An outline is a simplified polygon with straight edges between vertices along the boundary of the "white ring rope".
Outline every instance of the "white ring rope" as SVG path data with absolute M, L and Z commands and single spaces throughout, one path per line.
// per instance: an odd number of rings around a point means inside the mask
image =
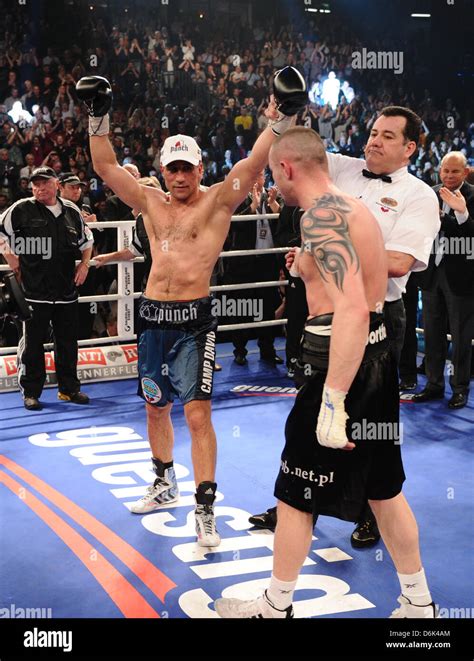
M 144 257 L 137 257 L 129 261 L 110 262 L 106 265 L 116 264 L 118 268 L 117 288 L 118 294 L 109 294 L 79 297 L 79 302 L 83 303 L 106 302 L 118 302 L 118 335 L 77 341 L 79 347 L 135 341 L 137 336 L 133 331 L 133 309 L 130 311 L 130 304 L 142 295 L 142 292 L 133 292 L 133 263 L 139 263 L 144 261 Z M 116 228 L 118 236 L 118 251 L 126 248 L 131 244 L 132 229 L 135 224 L 134 220 L 95 222 L 88 225 L 94 229 L 109 229 Z M 209 292 L 218 292 L 286 286 L 289 280 L 270 281 L 211 286 Z M 287 319 L 273 320 L 224 325 L 218 327 L 217 331 L 229 331 L 270 326 L 286 325 Z M 276 254 L 287 253 L 290 247 L 252 250 L 222 251 L 218 257 L 232 257 L 253 255 Z M 261 219 L 277 219 L 280 214 L 255 214 L 251 215 L 232 216 L 231 222 L 254 221 Z M 0 355 L 16 354 L 18 347 L 0 347 Z M 0 271 L 10 271 L 9 265 L 0 265 Z M 43 344 L 46 349 L 53 347 L 53 343 Z M 95 267 L 95 262 L 92 258 L 90 265 Z
M 133 263 L 139 263 L 144 261 L 144 257 L 137 257 L 129 261 L 110 262 L 106 265 L 117 264 L 118 269 L 117 288 L 118 294 L 110 294 L 79 297 L 79 302 L 83 303 L 106 302 L 118 302 L 118 335 L 77 341 L 79 346 L 92 346 L 112 343 L 129 342 L 136 339 L 133 326 L 134 321 L 133 308 L 133 300 L 141 296 L 142 292 L 133 292 Z M 94 222 L 89 225 L 94 229 L 117 229 L 118 239 L 118 250 L 122 250 L 130 245 L 135 220 L 116 221 Z M 245 289 L 254 289 L 285 286 L 289 284 L 289 280 L 278 280 L 252 283 L 243 283 L 213 286 L 209 287 L 211 292 L 221 292 Z M 287 325 L 287 319 L 274 320 L 224 325 L 218 327 L 217 332 L 282 325 Z M 290 247 L 248 250 L 224 251 L 220 253 L 219 258 L 271 254 L 279 254 L 288 252 Z M 280 215 L 273 213 L 236 216 L 232 216 L 231 222 L 254 221 L 261 219 L 277 219 Z M 11 347 L 0 347 L 0 355 L 16 354 L 17 350 L 16 345 Z M 0 271 L 10 271 L 9 265 L 0 265 Z M 417 333 L 424 334 L 424 329 L 416 328 Z M 51 348 L 53 344 L 44 344 L 45 348 Z M 92 258 L 90 265 L 95 266 L 95 262 Z M 451 341 L 451 335 L 447 334 L 447 339 Z

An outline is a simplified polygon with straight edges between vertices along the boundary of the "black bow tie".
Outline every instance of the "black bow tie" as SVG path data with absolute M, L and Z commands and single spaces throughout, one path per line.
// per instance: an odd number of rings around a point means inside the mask
M 383 182 L 388 183 L 392 183 L 392 179 L 389 175 L 381 174 L 376 174 L 366 169 L 363 169 L 362 172 L 363 176 L 370 179 L 381 179 Z

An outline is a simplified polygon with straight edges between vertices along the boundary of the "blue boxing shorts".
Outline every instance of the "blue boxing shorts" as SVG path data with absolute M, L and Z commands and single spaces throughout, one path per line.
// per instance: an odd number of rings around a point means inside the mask
M 139 302 L 138 315 L 138 370 L 139 376 L 138 395 L 151 405 L 162 407 L 174 401 L 175 395 L 185 404 L 193 400 L 209 400 L 212 394 L 215 359 L 215 348 L 217 320 L 212 313 L 212 298 L 208 297 L 187 301 L 157 301 L 142 297 Z
M 308 372 L 287 420 L 285 430 L 286 443 L 281 458 L 281 464 L 275 487 L 276 498 L 301 511 L 312 513 L 314 521 L 320 515 L 327 515 L 350 521 L 360 521 L 368 499 L 379 500 L 391 499 L 400 493 L 405 477 L 400 447 L 402 439 L 399 421 L 399 397 L 397 365 L 389 347 L 383 316 L 372 312 L 366 349 L 360 366 L 347 395 L 345 405 L 349 418 L 346 424 L 347 437 L 355 442 L 355 448 L 351 452 L 320 446 L 316 437 L 316 427 L 329 363 L 330 333 L 333 315 L 327 314 L 312 318 L 306 322 L 301 344 L 299 367 Z

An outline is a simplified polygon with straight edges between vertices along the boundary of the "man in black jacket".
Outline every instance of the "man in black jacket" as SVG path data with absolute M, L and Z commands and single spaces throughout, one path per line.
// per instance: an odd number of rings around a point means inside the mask
M 228 257 L 225 266 L 225 284 L 234 284 L 267 280 L 278 280 L 279 276 L 278 256 L 271 254 Z M 243 310 L 245 306 L 250 315 L 237 314 L 234 323 L 244 323 L 271 320 L 275 318 L 275 311 L 279 305 L 280 301 L 276 287 L 263 287 L 259 289 L 240 289 L 235 299 L 237 310 Z M 232 223 L 230 234 L 231 250 L 246 250 L 274 248 L 273 232 L 277 221 L 260 219 L 255 222 L 245 221 Z M 277 355 L 274 346 L 275 331 L 271 326 L 258 329 L 235 330 L 232 334 L 232 340 L 234 347 L 235 362 L 239 365 L 246 365 L 246 345 L 249 338 L 257 336 L 261 359 L 274 365 L 283 363 L 282 359 Z M 243 215 L 278 212 L 280 208 L 276 198 L 276 189 L 267 192 L 264 188 L 264 174 L 262 170 L 251 192 L 233 215 Z M 253 318 L 244 302 L 253 302 Z
M 58 197 L 58 180 L 54 170 L 48 167 L 38 167 L 31 175 L 33 197 L 17 201 L 0 216 L 0 239 L 5 249 L 5 258 L 16 274 L 21 277 L 26 299 L 33 308 L 33 318 L 24 323 L 24 333 L 18 348 L 18 379 L 26 410 L 41 410 L 39 399 L 46 379 L 43 344 L 50 322 L 53 328 L 55 349 L 54 353 L 60 400 L 87 405 L 89 397 L 80 391 L 80 383 L 77 377 L 78 294 L 77 287 L 83 283 L 87 276 L 93 241 L 92 234 L 84 222 L 78 207 L 73 203 Z M 77 250 L 81 251 L 81 262 L 76 268 L 75 259 Z
M 81 181 L 79 177 L 70 172 L 66 172 L 61 175 L 59 179 L 59 189 L 60 197 L 64 200 L 68 200 L 76 204 L 81 211 L 82 217 L 87 224 L 97 222 L 97 217 L 89 206 L 82 203 L 81 199 L 83 194 L 86 183 Z M 92 331 L 95 318 L 95 305 L 88 303 L 79 303 L 79 330 L 78 339 L 90 339 L 92 336 Z M 96 275 L 96 267 L 90 267 L 85 281 L 79 288 L 79 295 L 83 297 L 97 294 Z M 102 230 L 90 228 L 92 232 L 94 240 L 94 248 L 100 245 L 103 234 Z M 80 251 L 75 258 L 80 259 Z
M 465 182 L 469 170 L 464 154 L 460 152 L 450 152 L 443 158 L 440 173 L 442 184 L 434 188 L 440 202 L 441 229 L 435 241 L 427 270 L 420 275 L 422 295 L 425 336 L 425 364 L 427 383 L 424 389 L 413 397 L 413 402 L 420 403 L 433 399 L 443 398 L 445 383 L 444 372 L 447 349 L 446 335 L 449 323 L 452 340 L 452 369 L 450 373 L 450 383 L 453 394 L 447 405 L 452 409 L 462 408 L 467 404 L 469 389 L 472 343 L 474 332 L 474 186 Z
M 296 362 L 300 351 L 300 343 L 304 325 L 308 315 L 305 284 L 301 278 L 292 276 L 286 268 L 284 256 L 281 261 L 285 276 L 289 283 L 285 289 L 285 309 L 284 313 L 287 319 L 286 332 L 286 362 L 289 377 L 294 378 Z M 281 209 L 276 230 L 274 237 L 275 245 L 279 247 L 301 247 L 300 219 L 304 211 L 297 207 L 284 205 Z
M 113 221 L 134 220 L 132 209 L 127 205 L 115 194 L 106 199 L 105 221 Z M 101 251 L 106 252 L 113 252 L 117 251 L 117 228 L 104 229 L 104 238 L 102 242 Z M 108 291 L 112 283 L 117 277 L 117 271 L 115 266 L 111 266 L 106 269 L 103 269 L 101 275 L 103 288 L 106 293 Z M 137 181 L 141 176 L 137 166 L 132 163 L 128 163 L 123 166 Z

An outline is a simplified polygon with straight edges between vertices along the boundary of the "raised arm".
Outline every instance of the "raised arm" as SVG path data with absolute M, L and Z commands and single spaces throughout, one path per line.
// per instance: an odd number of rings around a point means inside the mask
M 259 174 L 267 166 L 269 150 L 275 138 L 293 125 L 298 112 L 304 108 L 308 100 L 305 82 L 299 71 L 292 67 L 285 67 L 275 75 L 273 86 L 275 97 L 271 97 L 271 102 L 265 114 L 270 120 L 269 125 L 258 137 L 248 157 L 238 162 L 232 169 L 220 189 L 218 201 L 232 213 L 245 198 Z
M 142 212 L 145 210 L 146 206 L 145 190 L 129 172 L 118 164 L 111 144 L 107 135 L 103 136 L 90 136 L 90 148 L 94 170 L 101 178 L 117 195 L 125 204 Z
M 271 127 L 267 127 L 256 140 L 249 156 L 235 164 L 221 186 L 218 197 L 218 204 L 228 209 L 232 213 L 245 198 L 251 189 L 260 172 L 264 169 L 268 162 L 268 156 L 270 148 L 276 136 Z M 274 112 L 275 106 L 273 101 L 273 108 L 266 112 Z
M 98 76 L 91 76 L 79 79 L 76 88 L 77 96 L 84 102 L 90 115 L 89 124 L 90 148 L 94 170 L 125 204 L 139 211 L 144 211 L 146 207 L 146 198 L 144 189 L 129 172 L 119 165 L 108 137 L 109 131 L 109 119 L 108 114 L 112 101 L 112 93 L 110 85 L 106 79 Z

